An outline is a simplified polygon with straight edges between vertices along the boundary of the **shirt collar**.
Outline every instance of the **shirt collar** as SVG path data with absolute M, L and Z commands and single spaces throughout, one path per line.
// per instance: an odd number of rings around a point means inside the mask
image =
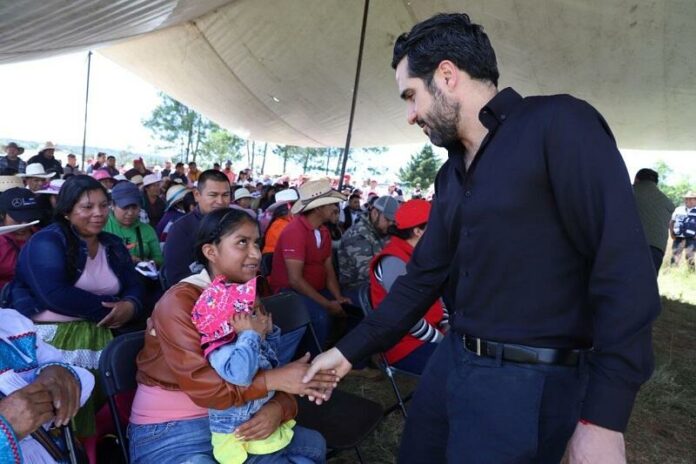
M 514 90 L 508 87 L 497 93 L 481 110 L 479 114 L 479 119 L 484 126 L 490 131 L 492 131 L 505 121 L 509 115 L 522 100 L 522 97 Z

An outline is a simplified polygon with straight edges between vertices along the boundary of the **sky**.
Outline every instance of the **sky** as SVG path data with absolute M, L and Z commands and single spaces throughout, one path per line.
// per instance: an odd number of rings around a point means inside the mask
M 0 100 L 2 107 L 0 114 L 0 139 L 51 141 L 57 144 L 82 145 L 87 67 L 87 52 L 13 64 L 0 65 Z M 159 102 L 158 89 L 97 53 L 93 53 L 91 66 L 87 145 L 139 152 L 144 154 L 155 153 L 160 142 L 152 139 L 150 131 L 142 126 L 142 120 L 147 118 Z M 651 167 L 661 159 L 673 169 L 672 181 L 676 181 L 682 174 L 696 177 L 696 146 L 693 151 L 683 152 L 621 150 L 631 178 L 641 167 Z M 395 181 L 398 168 L 406 163 L 411 155 L 420 150 L 422 144 L 393 146 L 380 159 L 387 172 L 384 178 Z M 282 168 L 280 160 L 270 156 L 267 165 L 267 171 L 279 173 Z M 445 152 L 439 151 L 443 158 Z

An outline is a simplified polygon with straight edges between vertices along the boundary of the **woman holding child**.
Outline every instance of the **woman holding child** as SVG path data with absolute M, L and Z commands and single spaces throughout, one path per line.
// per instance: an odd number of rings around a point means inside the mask
M 245 301 L 245 310 L 229 318 L 222 317 L 227 332 L 221 337 L 218 330 L 207 335 L 199 318 L 207 300 L 209 310 L 227 307 L 217 299 L 229 287 L 243 293 L 238 284 L 253 286 L 261 255 L 257 243 L 259 237 L 257 223 L 245 211 L 224 209 L 209 213 L 201 222 L 196 249 L 197 260 L 206 267 L 203 271 L 182 281 L 168 290 L 158 303 L 152 315 L 152 328 L 145 334 L 145 346 L 138 356 L 138 388 L 133 405 L 128 433 L 130 440 L 131 460 L 134 464 L 156 462 L 214 463 L 211 429 L 215 434 L 215 455 L 224 462 L 324 462 L 325 446 L 322 436 L 315 432 L 292 424 L 298 408 L 292 394 L 304 394 L 321 397 L 335 386 L 338 377 L 328 371 L 306 385 L 301 380 L 308 367 L 307 357 L 280 367 L 277 358 L 284 358 L 283 339 L 263 312 L 255 295 Z M 244 367 L 235 368 L 242 354 Z

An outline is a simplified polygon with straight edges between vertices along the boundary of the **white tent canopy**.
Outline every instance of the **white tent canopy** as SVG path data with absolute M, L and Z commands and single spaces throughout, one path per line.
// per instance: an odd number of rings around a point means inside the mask
M 123 0 L 28 0 L 0 6 L 0 63 L 27 59 L 81 49 L 102 47 L 97 51 L 225 127 L 253 139 L 286 144 L 342 146 L 346 135 L 363 8 L 363 0 Z M 684 150 L 696 148 L 696 53 L 696 2 L 690 0 L 625 1 L 505 0 L 373 0 L 371 4 L 352 142 L 356 146 L 385 145 L 425 141 L 420 129 L 407 126 L 404 107 L 397 94 L 390 62 L 394 39 L 417 22 L 439 11 L 465 11 L 486 29 L 498 56 L 502 87 L 512 86 L 524 95 L 570 93 L 589 101 L 604 114 L 623 148 Z

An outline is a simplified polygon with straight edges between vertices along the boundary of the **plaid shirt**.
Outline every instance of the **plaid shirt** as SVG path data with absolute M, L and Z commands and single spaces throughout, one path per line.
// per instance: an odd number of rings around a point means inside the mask
M 17 168 L 11 167 L 7 156 L 3 156 L 5 157 L 0 157 L 0 175 L 14 175 L 18 173 L 25 173 L 26 169 L 27 163 L 19 158 L 16 159 L 17 163 Z

